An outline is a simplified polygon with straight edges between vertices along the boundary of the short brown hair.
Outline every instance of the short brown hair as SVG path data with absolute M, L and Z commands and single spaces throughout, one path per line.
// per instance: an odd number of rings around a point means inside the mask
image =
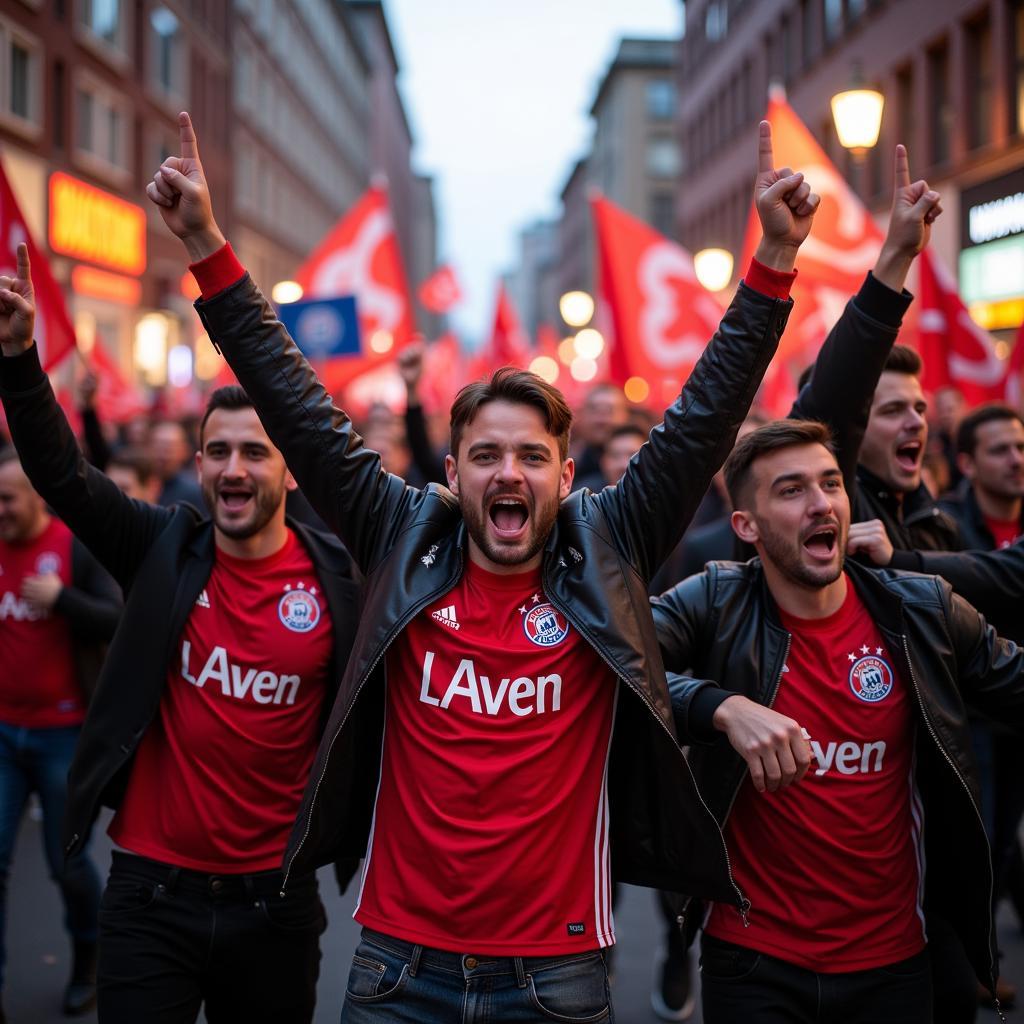
M 560 457 L 563 461 L 568 457 L 569 438 L 572 421 L 572 413 L 561 392 L 534 373 L 512 367 L 503 367 L 493 373 L 489 380 L 477 381 L 464 386 L 458 393 L 452 406 L 450 417 L 450 453 L 456 459 L 465 427 L 473 421 L 482 407 L 494 401 L 501 401 L 529 406 L 538 410 L 543 417 L 547 431 L 557 439 Z
M 739 508 L 747 498 L 746 491 L 750 483 L 752 466 L 759 458 L 776 451 L 799 445 L 819 444 L 834 454 L 834 444 L 830 428 L 823 423 L 811 420 L 780 419 L 769 423 L 754 430 L 739 440 L 725 462 L 724 469 L 726 487 L 734 508 Z
M 145 451 L 137 447 L 123 447 L 115 450 L 111 455 L 106 468 L 120 467 L 134 472 L 140 485 L 145 486 L 153 476 L 155 470 L 152 460 Z
M 200 446 L 202 445 L 205 428 L 210 415 L 219 408 L 229 411 L 236 411 L 241 409 L 254 408 L 252 400 L 240 385 L 225 385 L 214 390 L 209 396 L 199 429 Z
M 923 366 L 921 358 L 917 352 L 905 345 L 899 344 L 894 344 L 887 358 L 883 368 L 883 372 L 893 372 L 916 377 L 920 376 Z
M 977 432 L 982 425 L 989 422 L 1014 420 L 1024 425 L 1024 420 L 1018 412 L 1010 406 L 1002 403 L 993 402 L 980 406 L 964 417 L 959 426 L 957 434 L 957 452 L 973 456 L 977 445 Z

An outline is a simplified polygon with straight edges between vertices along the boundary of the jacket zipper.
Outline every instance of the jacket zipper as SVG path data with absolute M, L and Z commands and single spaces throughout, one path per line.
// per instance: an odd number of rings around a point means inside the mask
M 460 549 L 459 554 L 459 573 L 444 586 L 433 591 L 421 601 L 414 604 L 405 616 L 400 619 L 393 628 L 369 668 L 360 679 L 346 713 L 331 739 L 322 770 L 316 782 L 304 833 L 287 865 L 282 882 L 280 896 L 284 897 L 292 867 L 309 834 L 313 812 L 318 796 L 320 787 L 325 776 L 335 744 L 343 729 L 360 695 L 362 689 L 397 636 L 414 617 L 435 598 L 451 589 L 462 575 L 463 567 L 462 553 Z
M 985 828 L 983 819 L 966 782 L 954 761 L 947 752 L 938 737 L 927 714 L 911 661 L 908 641 L 905 634 L 901 634 L 903 652 L 922 717 L 936 746 L 951 768 L 967 794 L 970 804 L 976 815 L 983 834 L 985 836 Z M 1006 1019 L 995 991 L 997 976 L 995 963 L 991 958 L 990 949 L 990 970 L 994 1007 L 1001 1020 L 1005 1022 Z M 990 936 L 993 928 L 991 905 L 992 907 L 993 885 L 992 875 L 990 870 L 990 886 L 988 904 L 988 931 Z
M 722 830 L 703 797 L 693 778 L 689 764 L 679 748 L 677 739 L 666 726 L 647 696 L 635 686 L 616 665 L 613 659 L 569 611 L 561 606 L 551 598 L 551 588 L 544 587 L 552 604 L 561 611 L 593 648 L 612 671 L 616 678 L 625 683 L 643 702 L 648 708 L 652 716 L 671 739 L 679 754 L 694 784 L 694 790 L 708 816 L 714 823 L 719 836 L 726 863 L 729 880 L 737 897 L 737 905 L 745 926 L 749 926 L 748 916 L 751 903 L 744 895 L 733 876 L 729 854 Z

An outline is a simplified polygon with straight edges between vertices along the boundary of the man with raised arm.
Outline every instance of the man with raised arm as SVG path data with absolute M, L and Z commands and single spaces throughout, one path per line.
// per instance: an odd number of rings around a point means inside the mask
M 202 422 L 196 463 L 208 518 L 186 503 L 167 509 L 127 497 L 116 483 L 84 460 L 42 369 L 32 334 L 34 308 L 27 248 L 20 246 L 16 277 L 0 277 L 0 391 L 13 440 L 32 483 L 128 594 L 124 614 L 110 647 L 71 762 L 63 846 L 70 866 L 79 862 L 101 804 L 117 809 L 109 830 L 116 850 L 99 911 L 98 1013 L 101 1024 L 194 1024 L 202 1007 L 210 1024 L 308 1024 L 313 1015 L 325 917 L 313 872 L 297 872 L 287 892 L 282 892 L 281 860 L 338 678 L 355 635 L 359 587 L 351 562 L 334 537 L 315 533 L 285 518 L 285 495 L 295 484 L 244 391 L 235 385 L 213 391 Z
M 684 389 L 615 488 L 570 495 L 574 469 L 568 450 L 571 414 L 561 394 L 532 373 L 506 368 L 461 390 L 452 409 L 446 487 L 411 488 L 386 473 L 330 398 L 228 246 L 214 219 L 189 117 L 180 115 L 182 156 L 165 161 L 146 191 L 188 250 L 203 297 L 196 305 L 210 336 L 225 354 L 317 512 L 341 537 L 368 577 L 361 624 L 285 860 L 286 881 L 338 855 L 366 855 L 355 918 L 365 927 L 349 979 L 343 1021 L 443 1020 L 487 1003 L 491 1019 L 612 1019 L 603 951 L 615 941 L 609 894 L 613 876 L 637 884 L 696 891 L 739 906 L 744 901 L 730 874 L 721 834 L 696 792 L 676 738 L 646 594 L 647 581 L 678 539 L 730 446 L 785 326 L 794 261 L 819 201 L 799 174 L 773 168 L 770 126 L 760 126 L 756 199 L 765 234 L 745 281 Z

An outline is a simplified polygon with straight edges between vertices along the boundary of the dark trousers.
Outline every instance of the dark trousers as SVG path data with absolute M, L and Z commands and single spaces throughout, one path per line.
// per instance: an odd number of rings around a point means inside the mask
M 703 1020 L 707 1024 L 855 1024 L 932 1024 L 931 974 L 927 951 L 900 962 L 870 970 L 836 974 L 817 973 L 741 946 L 703 936 L 701 962 Z
M 64 905 L 64 924 L 72 939 L 78 942 L 95 942 L 97 937 L 97 918 L 101 887 L 100 876 L 86 849 L 65 861 L 61 841 L 61 826 L 66 804 L 68 771 L 80 731 L 79 727 L 29 729 L 0 723 L 0 986 L 2 990 L 6 956 L 4 937 L 7 880 L 17 834 L 30 794 L 38 794 L 43 817 L 42 838 L 50 875 L 59 887 Z
M 320 961 L 319 938 L 327 924 L 314 875 L 290 880 L 286 897 L 280 897 L 281 871 L 216 876 L 178 868 L 115 850 L 108 884 L 101 901 L 98 982 L 98 1016 L 101 1024 L 193 1024 L 203 1003 L 209 1024 L 281 1024 L 303 1024 L 312 1020 Z

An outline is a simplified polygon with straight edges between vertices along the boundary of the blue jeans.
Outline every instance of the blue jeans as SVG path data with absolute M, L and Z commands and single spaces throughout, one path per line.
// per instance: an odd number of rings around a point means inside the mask
M 65 908 L 65 927 L 74 941 L 95 942 L 98 934 L 98 914 L 101 884 L 97 870 L 85 850 L 65 862 L 61 839 L 61 828 L 66 804 L 68 772 L 80 730 L 78 726 L 30 729 L 0 723 L 0 986 L 2 990 L 6 951 L 4 940 L 7 880 L 17 834 L 29 796 L 34 791 L 39 795 L 43 816 L 43 844 L 51 876 L 60 888 Z
M 613 1019 L 605 960 L 600 951 L 553 957 L 493 957 L 445 952 L 411 944 L 364 928 L 354 955 L 340 1024 L 447 1024 L 496 1024 L 500 1022 L 561 1022 L 569 1024 L 612 1024 Z

